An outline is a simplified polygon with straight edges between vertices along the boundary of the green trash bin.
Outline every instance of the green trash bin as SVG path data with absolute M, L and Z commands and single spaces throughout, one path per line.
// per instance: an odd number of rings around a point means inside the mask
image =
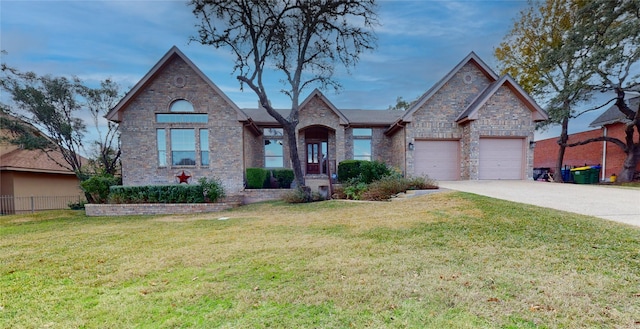
M 590 170 L 589 169 L 590 174 L 590 178 L 589 183 L 592 184 L 598 184 L 600 181 L 599 176 L 600 178 L 600 171 L 601 167 L 599 166 L 592 166 Z
M 589 167 L 578 167 L 580 168 L 575 168 L 571 169 L 571 175 L 572 173 L 574 183 L 581 184 L 589 184 L 591 180 L 591 168 Z

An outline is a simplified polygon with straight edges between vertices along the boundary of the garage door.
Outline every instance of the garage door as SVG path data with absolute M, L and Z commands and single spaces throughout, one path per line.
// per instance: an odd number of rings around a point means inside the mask
M 415 175 L 421 176 L 426 175 L 431 178 L 438 180 L 458 180 L 460 168 L 459 161 L 459 141 L 416 141 L 414 144 Z
M 523 139 L 508 139 L 486 138 L 481 138 L 479 146 L 479 179 L 523 179 L 523 164 L 524 144 Z

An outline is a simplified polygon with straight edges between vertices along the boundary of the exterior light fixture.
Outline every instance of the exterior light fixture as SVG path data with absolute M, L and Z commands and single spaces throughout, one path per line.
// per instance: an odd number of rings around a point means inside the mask
M 413 151 L 414 149 L 414 144 L 411 142 L 409 142 L 408 145 L 408 150 Z
M 530 141 L 529 143 L 530 149 L 534 149 L 536 145 L 536 142 L 534 141 Z

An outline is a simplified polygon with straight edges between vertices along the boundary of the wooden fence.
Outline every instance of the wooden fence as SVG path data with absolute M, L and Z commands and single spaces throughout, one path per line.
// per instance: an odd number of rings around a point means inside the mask
M 4 215 L 25 213 L 45 210 L 68 209 L 70 204 L 79 203 L 85 201 L 84 197 L 76 195 L 72 196 L 17 196 L 5 195 L 0 197 L 0 215 Z

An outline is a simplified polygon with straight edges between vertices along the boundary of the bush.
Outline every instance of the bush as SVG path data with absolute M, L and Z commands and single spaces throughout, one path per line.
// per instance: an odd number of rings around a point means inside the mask
M 352 179 L 358 177 L 360 173 L 359 168 L 361 164 L 365 160 L 346 160 L 339 163 L 338 168 L 338 178 L 340 182 L 347 182 Z
M 80 186 L 84 192 L 88 202 L 91 203 L 105 203 L 107 202 L 111 186 L 119 185 L 121 184 L 120 179 L 110 174 L 98 174 L 100 175 L 95 175 L 81 182 Z
M 379 201 L 388 200 L 397 194 L 408 190 L 429 189 L 437 189 L 438 185 L 435 181 L 426 177 L 422 177 L 404 178 L 396 174 L 385 176 L 368 184 L 366 184 L 360 180 L 361 177 L 352 179 L 348 182 L 340 189 L 334 190 L 333 197 L 345 199 Z
M 200 188 L 201 187 L 205 202 L 215 202 L 220 199 L 226 197 L 225 193 L 221 183 L 218 178 L 210 178 L 208 179 L 203 177 L 198 180 Z
M 333 190 L 332 198 L 335 199 L 347 199 L 346 193 L 345 192 L 345 188 L 342 186 L 335 186 Z
M 223 188 L 217 179 L 200 178 L 199 185 L 166 185 L 144 186 L 113 186 L 110 188 L 109 203 L 196 203 L 215 202 L 219 199 L 225 196 Z
M 367 189 L 367 184 L 363 183 L 364 182 L 359 182 L 357 178 L 353 178 L 348 182 L 344 188 L 344 192 L 347 199 L 358 200 L 360 200 L 360 197 L 363 192 Z
M 247 168 L 246 171 L 247 187 L 253 189 L 260 189 L 264 187 L 266 183 L 269 176 L 269 171 L 263 168 Z
M 379 201 L 387 200 L 399 193 L 403 192 L 407 190 L 409 186 L 409 179 L 388 176 L 376 181 L 375 181 L 368 185 L 366 190 L 362 193 L 360 197 L 364 200 Z
M 279 185 L 280 188 L 290 188 L 292 181 L 293 183 L 294 177 L 294 173 L 292 169 L 275 169 L 271 170 L 273 176 L 277 181 Z
M 301 188 L 291 189 L 293 190 L 286 192 L 283 196 L 283 200 L 288 203 L 301 203 L 310 202 L 309 197 L 305 191 Z
M 346 160 L 339 163 L 338 170 L 338 178 L 340 182 L 345 183 L 349 182 L 355 179 L 366 184 L 368 184 L 385 176 L 392 174 L 392 170 L 384 163 L 377 161 L 355 160 Z
M 80 210 L 85 209 L 85 206 L 86 202 L 84 201 L 80 201 L 76 202 L 69 202 L 68 205 L 69 209 L 74 210 Z
M 408 182 L 409 184 L 408 189 L 411 190 L 439 189 L 437 182 L 427 176 L 417 176 L 419 177 L 414 177 L 408 178 Z
M 359 178 L 360 182 L 367 184 L 369 184 L 391 174 L 391 170 L 384 163 L 377 161 L 364 161 L 360 164 L 359 171 L 360 171 Z

